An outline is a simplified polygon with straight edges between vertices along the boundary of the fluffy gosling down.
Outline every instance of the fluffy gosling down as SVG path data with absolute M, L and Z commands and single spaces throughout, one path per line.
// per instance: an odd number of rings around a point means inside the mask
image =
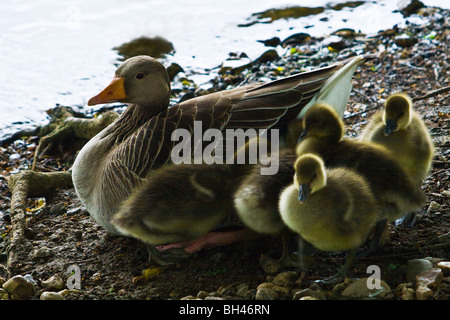
M 421 186 L 422 180 L 429 174 L 434 153 L 434 145 L 428 130 L 420 115 L 413 108 L 413 104 L 412 100 L 407 94 L 401 93 L 397 93 L 388 97 L 386 101 L 384 110 L 380 110 L 372 116 L 361 137 L 362 140 L 371 141 L 378 143 L 384 146 L 389 150 L 417 184 Z M 415 218 L 415 212 L 411 212 L 405 216 L 405 220 L 398 219 L 408 225 L 413 225 Z
M 391 153 L 383 146 L 370 141 L 363 141 L 344 137 L 344 127 L 343 122 L 330 105 L 322 103 L 314 106 L 306 113 L 303 122 L 304 130 L 296 150 L 298 156 L 307 153 L 313 153 L 320 156 L 324 161 L 327 168 L 346 167 L 352 168 L 364 177 L 369 184 L 377 200 L 381 206 L 380 222 L 373 240 L 370 251 L 376 247 L 382 231 L 385 227 L 387 221 L 394 221 L 407 213 L 419 210 L 425 202 L 425 196 L 422 190 L 413 180 Z
M 342 280 L 345 276 L 357 250 L 367 239 L 370 232 L 375 225 L 379 218 L 379 208 L 378 203 L 366 179 L 354 171 L 343 167 L 331 169 L 325 169 L 325 164 L 321 158 L 313 154 L 304 154 L 297 159 L 294 166 L 295 170 L 294 183 L 286 188 L 280 196 L 279 209 L 283 222 L 306 241 L 318 249 L 324 251 L 348 251 L 347 261 L 338 273 L 323 282 L 332 283 Z
M 240 228 L 232 232 L 221 231 L 222 227 L 239 226 L 233 208 L 232 195 L 240 178 L 240 167 L 233 167 L 225 164 L 201 165 L 181 165 L 169 165 L 157 171 L 144 182 L 123 205 L 121 209 L 114 217 L 111 222 L 122 234 L 137 238 L 146 244 L 150 255 L 150 259 L 162 265 L 176 263 L 188 257 L 193 253 L 209 247 L 222 245 L 238 241 L 253 236 L 244 229 Z

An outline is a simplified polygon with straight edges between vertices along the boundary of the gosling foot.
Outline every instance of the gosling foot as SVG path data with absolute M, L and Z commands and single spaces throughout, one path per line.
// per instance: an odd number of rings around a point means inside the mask
M 178 263 L 190 257 L 192 255 L 187 252 L 182 248 L 178 248 L 174 247 L 163 250 L 160 251 L 157 247 L 151 245 L 147 245 L 147 249 L 149 253 L 149 262 L 154 262 L 160 265 L 169 265 Z
M 394 221 L 396 226 L 402 225 L 401 226 L 409 227 L 409 228 L 413 227 L 417 219 L 417 215 L 416 212 L 411 212 L 404 215 L 404 216 Z

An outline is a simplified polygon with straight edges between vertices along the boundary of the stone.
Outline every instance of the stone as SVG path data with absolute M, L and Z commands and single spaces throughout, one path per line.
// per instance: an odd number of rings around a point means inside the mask
M 422 286 L 426 286 L 430 288 L 435 288 L 438 284 L 442 282 L 443 277 L 443 273 L 441 269 L 439 268 L 432 268 L 434 269 L 427 270 L 420 273 L 416 276 L 416 281 L 417 287 Z
M 407 282 L 413 282 L 416 280 L 416 276 L 423 271 L 428 270 L 433 268 L 433 264 L 428 260 L 424 259 L 412 259 L 407 262 L 406 267 L 406 278 Z
M 382 280 L 380 280 L 380 288 L 376 288 L 370 289 L 367 284 L 368 278 L 362 278 L 357 280 L 352 283 L 342 292 L 342 296 L 351 299 L 375 299 L 373 298 L 389 299 L 393 297 L 391 289 L 388 284 L 387 284 Z
M 47 247 L 44 246 L 34 251 L 34 258 L 39 259 L 43 258 L 47 258 L 53 255 L 53 254 L 52 250 Z
M 237 285 L 235 289 L 235 294 L 240 297 L 245 297 L 249 289 L 249 288 L 248 284 L 244 283 Z
M 326 299 L 324 295 L 321 291 L 317 290 L 313 290 L 312 288 L 306 288 L 308 289 L 303 289 L 295 292 L 293 298 L 293 300 L 306 300 L 302 298 L 309 297 L 313 297 L 315 301 L 316 300 L 326 300 Z
M 55 292 L 52 292 L 46 291 L 42 293 L 40 297 L 40 300 L 65 300 L 64 296 L 59 293 Z
M 416 298 L 419 300 L 428 300 L 433 298 L 434 294 L 433 290 L 442 282 L 443 276 L 443 271 L 439 268 L 432 268 L 434 269 L 427 270 L 420 273 L 416 276 L 416 286 L 417 284 L 416 293 Z
M 401 300 L 414 300 L 415 298 L 415 292 L 413 288 L 413 283 L 411 282 L 407 283 L 402 283 L 398 285 L 397 290 L 397 294 L 400 296 Z
M 12 300 L 22 300 L 31 299 L 35 294 L 35 289 L 33 284 L 21 275 L 16 275 L 11 278 L 3 284 L 3 288 L 8 292 Z
M 49 290 L 61 290 L 65 287 L 65 283 L 61 277 L 57 275 L 54 275 L 44 281 L 41 281 L 41 286 L 46 289 Z
M 279 285 L 284 287 L 291 288 L 294 286 L 294 282 L 298 276 L 297 272 L 293 271 L 286 271 L 280 273 L 276 275 L 272 281 L 272 283 Z
M 256 297 L 255 295 L 256 300 L 268 300 L 283 299 L 288 297 L 290 292 L 290 290 L 289 289 L 273 283 L 267 282 L 263 283 L 261 283 L 257 288 Z
M 442 261 L 438 263 L 437 262 L 437 267 L 441 269 L 442 270 L 444 275 L 450 275 L 450 261 Z
M 305 296 L 299 299 L 297 300 L 321 300 L 319 299 L 318 299 L 312 296 Z
M 8 292 L 4 289 L 0 288 L 0 300 L 9 300 L 9 296 Z
M 413 36 L 406 34 L 403 34 L 399 35 L 394 38 L 395 44 L 401 47 L 410 47 L 414 45 L 417 41 Z
M 433 291 L 429 288 L 425 286 L 422 286 L 417 288 L 415 293 L 417 301 L 418 300 L 428 300 L 432 299 L 434 295 Z
M 279 298 L 279 294 L 273 290 L 272 290 L 268 288 L 259 288 L 261 289 L 257 289 L 255 297 L 256 300 L 275 300 Z

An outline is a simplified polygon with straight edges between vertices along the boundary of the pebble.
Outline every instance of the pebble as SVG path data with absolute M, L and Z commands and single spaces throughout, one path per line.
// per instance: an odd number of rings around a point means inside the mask
M 256 300 L 267 300 L 284 299 L 288 297 L 290 292 L 291 291 L 287 288 L 283 287 L 273 283 L 268 282 L 264 282 L 257 287 L 256 296 L 255 295 Z
M 414 300 L 415 298 L 415 292 L 413 288 L 413 283 L 411 282 L 407 283 L 405 283 L 399 284 L 397 288 L 397 292 L 401 299 L 402 300 Z
M 55 292 L 52 292 L 46 291 L 42 293 L 40 297 L 40 300 L 65 300 L 64 296 L 59 293 Z
M 424 259 L 412 259 L 414 260 L 409 260 L 406 265 L 406 278 L 407 282 L 413 282 L 416 280 L 416 276 L 420 273 L 424 271 L 429 270 L 433 268 L 433 264 L 428 260 Z
M 388 284 L 381 280 L 380 281 L 380 289 L 369 289 L 367 285 L 368 278 L 362 278 L 357 280 L 352 283 L 342 292 L 342 296 L 351 299 L 372 299 L 374 298 L 389 299 L 393 297 L 391 289 Z
M 449 275 L 450 273 L 450 261 L 442 261 L 438 263 L 437 262 L 437 267 L 441 269 L 442 270 L 444 275 Z
M 8 292 L 12 300 L 20 300 L 31 299 L 35 294 L 35 289 L 33 283 L 28 280 L 22 275 L 16 275 L 11 278 L 3 284 L 3 289 Z
M 422 272 L 417 275 L 416 280 L 417 287 L 416 290 L 416 296 L 417 300 L 428 300 L 434 298 L 434 289 L 442 282 L 443 276 L 443 271 L 439 268 L 432 268 L 434 269 L 427 270 Z
M 0 288 L 0 300 L 9 300 L 9 296 L 8 292 L 4 289 Z
M 44 246 L 34 251 L 34 258 L 38 259 L 43 258 L 47 258 L 53 255 L 53 254 L 52 250 L 47 247 Z
M 431 212 L 435 212 L 440 210 L 442 206 L 438 203 L 435 201 L 431 201 L 427 210 L 427 215 Z
M 317 288 L 315 289 L 310 287 L 310 288 L 300 290 L 295 292 L 293 298 L 293 300 L 312 300 L 310 299 L 304 299 L 308 297 L 313 298 L 313 300 L 326 300 L 325 296 L 321 290 Z
M 57 275 L 54 275 L 52 276 L 46 280 L 42 281 L 41 284 L 42 287 L 48 290 L 61 290 L 65 287 L 65 283 L 61 277 Z

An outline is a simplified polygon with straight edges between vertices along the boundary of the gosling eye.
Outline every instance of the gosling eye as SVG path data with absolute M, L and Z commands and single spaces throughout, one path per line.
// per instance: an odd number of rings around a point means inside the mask
M 144 78 L 145 74 L 143 73 L 139 73 L 136 75 L 136 79 L 140 79 L 139 80 Z

